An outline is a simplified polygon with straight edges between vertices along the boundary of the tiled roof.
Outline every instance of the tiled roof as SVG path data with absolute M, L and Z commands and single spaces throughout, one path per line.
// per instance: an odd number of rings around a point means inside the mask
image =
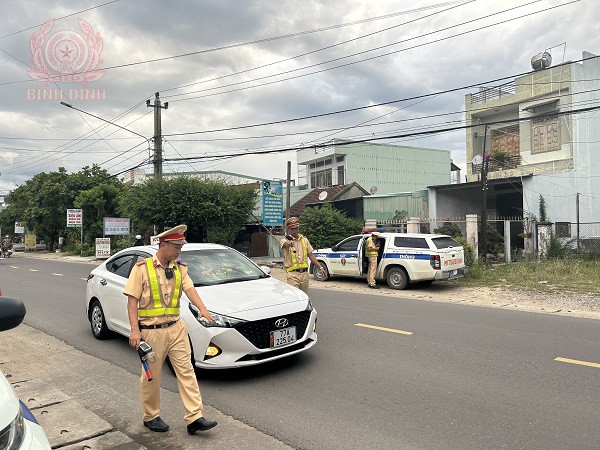
M 356 186 L 367 195 L 369 194 L 356 183 L 352 183 L 344 185 L 334 186 L 326 188 L 315 188 L 291 206 L 290 211 L 290 216 L 300 216 L 304 211 L 307 204 L 321 203 L 323 201 L 331 201 L 340 196 L 352 187 Z M 321 200 L 319 198 L 322 192 L 327 192 L 325 199 Z

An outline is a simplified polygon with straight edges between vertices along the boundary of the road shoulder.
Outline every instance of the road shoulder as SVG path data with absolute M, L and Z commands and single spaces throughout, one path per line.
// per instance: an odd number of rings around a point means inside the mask
M 12 330 L 0 333 L 0 346 L 3 350 L 0 360 L 0 368 L 44 428 L 53 448 L 82 448 L 83 444 L 94 450 L 114 448 L 127 449 L 152 448 L 170 449 L 191 448 L 215 449 L 230 448 L 253 448 L 276 449 L 291 448 L 281 442 L 207 405 L 211 400 L 205 398 L 205 415 L 220 422 L 216 428 L 199 436 L 191 436 L 187 434 L 183 420 L 184 410 L 178 393 L 161 389 L 161 417 L 172 426 L 168 433 L 153 433 L 143 427 L 139 391 L 139 375 L 130 373 L 115 365 L 84 353 L 58 339 L 23 324 Z M 172 376 L 166 370 L 162 376 Z

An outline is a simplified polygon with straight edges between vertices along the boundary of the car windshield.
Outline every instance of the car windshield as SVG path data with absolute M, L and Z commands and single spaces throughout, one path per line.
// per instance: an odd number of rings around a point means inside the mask
M 448 236 L 444 237 L 432 238 L 432 242 L 433 242 L 437 249 L 455 248 L 462 247 L 460 246 L 462 245 L 452 238 Z
M 192 280 L 195 286 L 205 286 L 251 280 L 269 277 L 264 272 L 243 255 L 231 249 L 210 249 L 183 251 L 180 256 L 182 260 L 188 264 L 188 273 Z

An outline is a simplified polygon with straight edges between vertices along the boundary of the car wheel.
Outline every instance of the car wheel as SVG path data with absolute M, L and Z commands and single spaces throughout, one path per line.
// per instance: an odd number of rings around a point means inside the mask
M 391 288 L 401 290 L 406 288 L 408 284 L 408 276 L 404 268 L 398 267 L 393 267 L 388 271 L 387 276 L 387 283 Z
M 314 278 L 318 281 L 327 281 L 330 277 L 330 275 L 327 267 L 325 264 L 321 263 L 322 266 L 325 272 L 325 276 L 323 276 L 319 270 L 316 265 L 313 265 L 313 272 Z
M 90 313 L 90 319 L 92 332 L 95 338 L 100 340 L 107 339 L 110 335 L 110 331 L 107 326 L 105 317 L 100 303 L 98 300 L 94 300 L 91 306 Z

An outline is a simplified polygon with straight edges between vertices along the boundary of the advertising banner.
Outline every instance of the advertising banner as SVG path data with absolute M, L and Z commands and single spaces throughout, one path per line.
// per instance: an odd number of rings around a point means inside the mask
M 104 225 L 104 235 L 130 235 L 130 218 L 118 218 L 106 217 L 103 219 Z
M 36 235 L 34 234 L 27 234 L 24 239 L 25 249 L 26 250 L 36 250 Z
M 82 210 L 80 209 L 67 209 L 67 227 L 82 227 Z
M 95 249 L 95 254 L 96 258 L 101 259 L 105 259 L 110 257 L 110 238 L 96 238 Z
M 22 222 L 15 222 L 15 234 L 24 234 L 25 232 L 25 227 L 20 223 Z
M 282 181 L 276 181 L 264 180 L 261 182 L 262 188 L 262 212 L 263 224 L 266 226 L 279 226 L 283 225 L 283 194 Z

